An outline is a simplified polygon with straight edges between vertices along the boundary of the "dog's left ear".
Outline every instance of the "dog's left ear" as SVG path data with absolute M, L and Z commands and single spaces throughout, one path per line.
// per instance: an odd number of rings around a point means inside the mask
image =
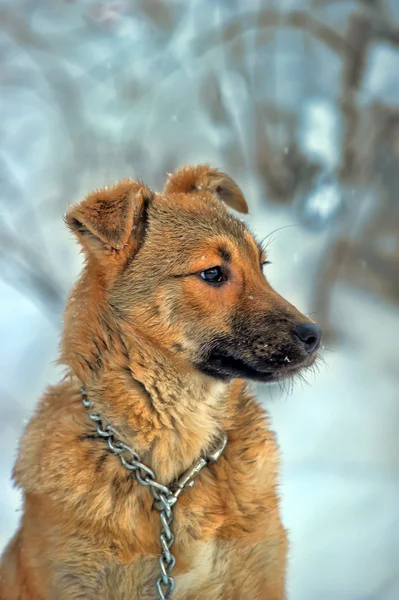
M 227 175 L 208 165 L 202 165 L 194 166 L 188 165 L 180 168 L 176 171 L 169 175 L 164 188 L 164 194 L 173 193 L 183 193 L 188 194 L 198 192 L 204 190 L 209 192 L 229 206 L 239 212 L 244 214 L 248 213 L 248 205 L 241 190 L 235 181 Z
M 104 254 L 115 251 L 120 252 L 126 247 L 137 246 L 143 229 L 141 226 L 148 202 L 152 199 L 152 193 L 144 185 L 132 180 L 123 180 L 110 187 L 106 187 L 91 193 L 80 203 L 71 207 L 65 217 L 66 223 L 75 234 L 88 254 L 94 254 L 100 258 Z

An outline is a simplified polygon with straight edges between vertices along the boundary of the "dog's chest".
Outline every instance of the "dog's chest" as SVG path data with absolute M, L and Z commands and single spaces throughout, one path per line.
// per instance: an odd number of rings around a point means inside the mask
M 128 600 L 158 600 L 156 584 L 160 574 L 158 557 L 137 557 L 127 565 L 117 560 L 106 560 L 95 565 L 87 563 L 84 558 L 72 569 L 69 562 L 57 566 L 51 600 Z M 183 600 L 196 594 L 196 590 L 214 580 L 225 579 L 228 563 L 226 554 L 223 549 L 224 545 L 214 541 L 199 542 L 191 546 L 187 554 L 185 564 L 177 564 L 173 574 L 176 586 L 173 596 L 173 600 Z
M 130 565 L 123 565 L 115 563 L 107 567 L 105 574 L 103 591 L 98 590 L 104 600 L 125 600 L 129 598 L 138 598 L 142 600 L 157 600 L 156 582 L 159 577 L 159 564 L 157 558 L 139 558 Z M 218 545 L 215 541 L 197 543 L 191 550 L 190 567 L 184 574 L 177 566 L 174 573 L 176 587 L 173 596 L 174 600 L 178 600 L 186 598 L 188 594 L 194 594 L 197 589 L 215 577 L 215 560 L 220 552 Z M 227 562 L 223 561 L 217 565 L 221 576 L 226 569 Z M 98 597 L 93 595 L 93 600 Z
M 262 540 L 268 540 L 267 545 L 273 546 L 274 542 L 270 537 L 270 485 L 263 476 L 258 485 L 249 485 L 257 480 L 255 472 L 246 480 L 239 471 L 228 478 L 226 472 L 217 474 L 213 469 L 201 475 L 193 488 L 186 491 L 180 498 L 175 510 L 173 529 L 176 539 L 171 550 L 176 558 L 176 565 L 172 573 L 176 583 L 176 590 L 173 596 L 174 600 L 197 598 L 198 587 L 209 589 L 209 599 L 223 598 L 222 590 L 229 579 L 232 561 L 236 560 L 231 549 L 236 543 L 254 547 Z M 110 541 L 115 549 L 113 557 L 106 548 L 98 554 L 98 561 L 95 565 L 91 559 L 86 566 L 84 557 L 80 563 L 83 568 L 75 596 L 71 595 L 71 581 L 68 582 L 68 594 L 65 599 L 84 599 L 124 600 L 128 598 L 144 600 L 157 600 L 156 582 L 160 575 L 158 556 L 161 546 L 159 538 L 160 532 L 158 512 L 146 505 L 146 510 L 138 510 L 129 521 L 125 530 L 115 531 Z M 120 502 L 116 502 L 114 517 L 118 512 Z M 71 572 L 70 565 L 64 565 L 66 572 Z M 245 569 L 245 559 L 240 568 Z M 64 596 L 58 596 L 58 600 L 64 600 Z M 248 469 L 242 471 L 248 476 Z M 86 576 L 90 568 L 90 577 Z
M 230 576 L 233 562 L 238 560 L 232 554 L 232 548 L 243 541 L 247 548 L 265 543 L 265 554 L 278 542 L 271 531 L 270 523 L 279 517 L 276 512 L 277 500 L 264 480 L 258 487 L 246 485 L 244 479 L 219 481 L 214 486 L 214 474 L 210 472 L 199 480 L 195 487 L 180 498 L 181 504 L 176 508 L 173 528 L 176 538 L 172 550 L 176 558 L 176 566 L 172 574 L 175 579 L 176 585 L 174 600 L 197 598 L 197 594 L 204 589 L 209 590 L 209 597 L 213 600 L 224 598 L 223 590 Z M 155 583 L 160 575 L 158 558 L 138 558 L 128 565 L 114 564 L 106 570 L 106 600 L 123 600 L 128 597 L 152 600 L 157 598 Z M 150 534 L 149 544 L 160 548 L 157 527 Z M 245 570 L 245 560 L 243 556 L 240 567 Z

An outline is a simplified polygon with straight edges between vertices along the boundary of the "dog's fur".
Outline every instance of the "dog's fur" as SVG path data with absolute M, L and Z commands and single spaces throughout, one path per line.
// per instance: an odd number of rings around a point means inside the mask
M 176 581 L 174 600 L 283 600 L 288 539 L 280 520 L 277 487 L 278 452 L 263 409 L 246 389 L 246 378 L 272 382 L 311 364 L 312 360 L 292 333 L 294 326 L 309 321 L 270 287 L 261 271 L 264 255 L 244 224 L 230 214 L 224 204 L 247 213 L 247 204 L 238 186 L 227 176 L 207 166 L 184 167 L 168 177 L 163 194 L 155 194 L 139 182 L 127 180 L 95 192 L 70 209 L 65 220 L 82 245 L 87 261 L 67 304 L 60 362 L 68 367 L 64 381 L 48 389 L 26 431 L 14 472 L 15 481 L 24 491 L 24 510 L 20 528 L 4 553 L 0 571 L 0 600 L 154 600 L 158 569 L 160 521 L 149 489 L 140 485 L 100 439 L 81 402 L 80 386 L 84 386 L 94 406 L 121 434 L 162 482 L 168 485 L 204 453 L 221 430 L 227 431 L 228 443 L 219 461 L 203 470 L 194 487 L 183 492 L 175 508 L 173 551 L 177 560 L 173 574 Z M 221 285 L 208 284 L 200 272 L 218 265 L 229 275 Z

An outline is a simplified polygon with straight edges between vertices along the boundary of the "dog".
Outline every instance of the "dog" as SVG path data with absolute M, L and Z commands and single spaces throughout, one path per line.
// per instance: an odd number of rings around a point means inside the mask
M 287 535 L 280 518 L 278 489 L 279 451 L 264 409 L 247 389 L 248 381 L 274 383 L 313 365 L 320 343 L 321 330 L 269 286 L 262 269 L 268 258 L 249 230 L 228 208 L 244 213 L 249 211 L 243 193 L 232 178 L 207 165 L 184 166 L 168 176 L 163 193 L 155 193 L 142 183 L 128 179 L 94 192 L 68 210 L 65 221 L 82 246 L 86 265 L 66 304 L 60 362 L 67 367 L 63 381 L 47 390 L 24 434 L 13 475 L 25 498 L 20 528 L 3 554 L 0 571 L 0 600 L 151 600 L 170 597 L 176 600 L 281 600 L 286 597 Z M 182 488 L 173 484 L 194 465 L 196 472 Z M 168 503 L 174 489 L 174 505 Z

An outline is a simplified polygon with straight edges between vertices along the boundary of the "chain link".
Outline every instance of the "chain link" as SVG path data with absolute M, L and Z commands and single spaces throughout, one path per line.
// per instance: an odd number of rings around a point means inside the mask
M 107 441 L 108 449 L 119 458 L 121 463 L 127 470 L 134 472 L 137 480 L 141 485 L 150 487 L 154 500 L 153 506 L 159 513 L 161 524 L 160 540 L 161 544 L 161 553 L 159 558 L 160 576 L 156 583 L 156 588 L 159 600 L 170 600 L 175 584 L 171 573 L 175 565 L 176 560 L 171 550 L 175 539 L 171 527 L 173 519 L 173 508 L 183 490 L 194 485 L 195 479 L 206 465 L 210 462 L 216 462 L 222 453 L 227 443 L 227 435 L 223 433 L 209 453 L 195 463 L 169 487 L 157 482 L 153 470 L 141 462 L 137 453 L 129 446 L 119 439 L 118 433 L 108 422 L 105 427 L 100 414 L 89 412 L 87 416 L 97 425 L 96 430 L 99 437 Z M 93 403 L 88 399 L 85 389 L 81 387 L 82 402 L 83 406 L 90 411 L 93 407 Z

